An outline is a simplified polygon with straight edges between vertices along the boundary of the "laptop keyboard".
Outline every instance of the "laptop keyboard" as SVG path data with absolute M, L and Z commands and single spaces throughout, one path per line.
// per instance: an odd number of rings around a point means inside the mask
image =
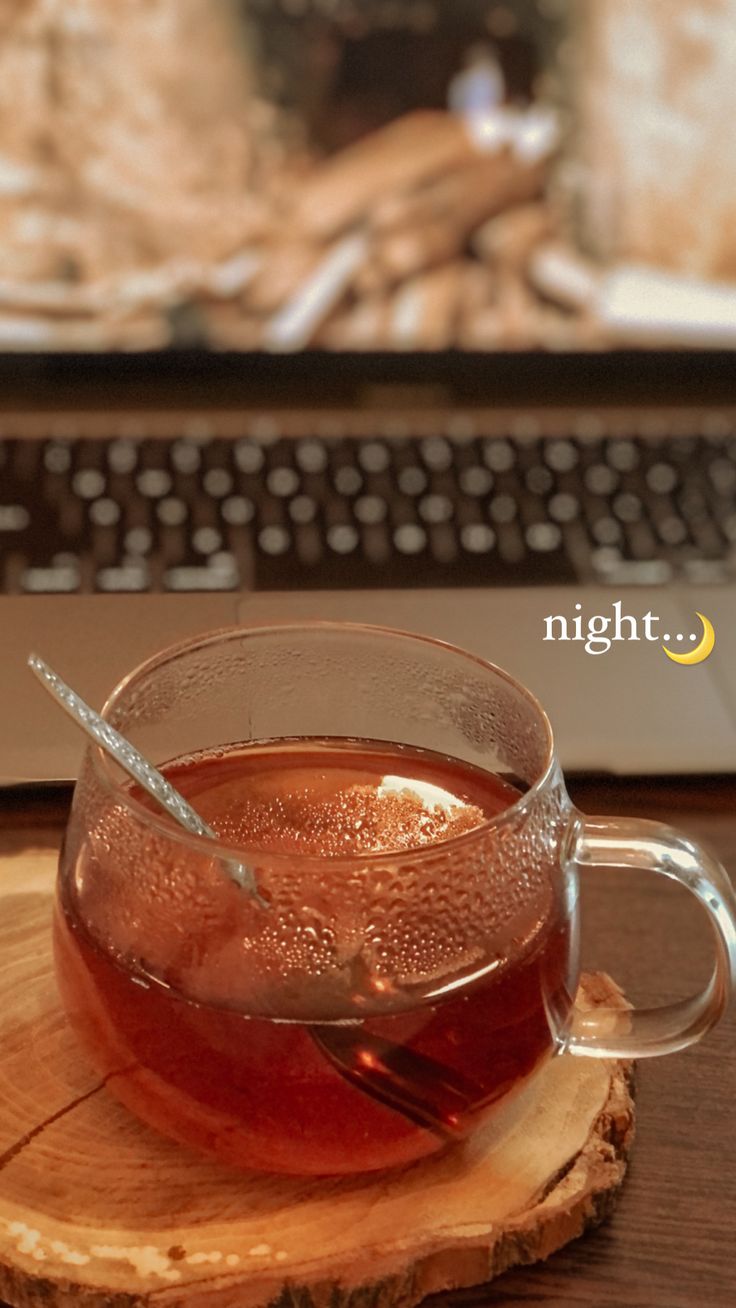
M 675 579 L 701 584 L 725 582 L 736 576 L 736 432 L 726 430 L 710 436 L 515 439 L 390 436 L 285 438 L 273 431 L 236 438 L 202 434 L 167 438 L 3 439 L 0 443 L 0 564 L 5 593 L 113 592 L 513 586 L 555 583 L 663 584 Z

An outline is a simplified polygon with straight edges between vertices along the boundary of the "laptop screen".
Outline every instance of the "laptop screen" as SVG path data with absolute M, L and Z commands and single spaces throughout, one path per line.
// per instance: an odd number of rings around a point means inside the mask
M 0 51 L 0 348 L 7 352 L 144 353 L 192 347 L 208 352 L 508 353 L 730 348 L 736 337 L 736 138 L 723 130 L 736 106 L 730 59 L 732 6 L 604 0 L 581 4 L 552 0 L 452 0 L 163 0 L 121 9 L 113 3 L 12 7 L 4 17 Z

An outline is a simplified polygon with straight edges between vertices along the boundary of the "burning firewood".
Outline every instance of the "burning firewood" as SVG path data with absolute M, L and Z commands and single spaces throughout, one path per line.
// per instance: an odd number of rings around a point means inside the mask
M 316 270 L 323 256 L 318 246 L 299 238 L 298 233 L 296 238 L 288 242 L 278 241 L 266 247 L 263 252 L 260 269 L 248 288 L 246 298 L 249 309 L 257 313 L 273 314 L 292 299 Z
M 472 248 L 484 262 L 492 265 L 499 262 L 522 270 L 526 266 L 533 251 L 543 241 L 550 238 L 554 224 L 549 204 L 540 200 L 535 202 L 513 206 L 505 212 L 494 216 L 477 229 L 472 238 Z
M 327 240 L 359 221 L 375 204 L 379 196 L 410 189 L 472 160 L 477 150 L 462 120 L 443 112 L 421 111 L 404 116 L 338 154 L 320 166 L 312 179 L 305 182 L 294 205 L 292 218 L 293 226 L 308 239 Z
M 367 243 L 365 236 L 359 233 L 346 237 L 329 250 L 324 258 L 286 304 L 270 320 L 263 335 L 266 348 L 282 352 L 299 350 L 309 345 L 333 309 L 339 304 L 352 282 L 358 268 L 366 259 Z
M 462 265 L 459 261 L 449 263 L 406 282 L 397 292 L 392 300 L 389 318 L 387 344 L 389 348 L 401 350 L 446 350 L 454 343 L 462 291 Z
M 402 226 L 388 232 L 378 251 L 379 260 L 390 281 L 398 282 L 428 267 L 455 257 L 461 252 L 472 233 L 483 221 L 509 207 L 531 199 L 540 194 L 544 185 L 545 164 L 525 165 L 508 150 L 500 154 L 480 159 L 470 166 L 458 171 L 427 191 L 416 196 L 409 217 Z
M 374 351 L 385 347 L 388 335 L 389 302 L 382 294 L 359 300 L 350 308 L 332 317 L 318 336 L 315 343 L 322 348 L 344 351 Z

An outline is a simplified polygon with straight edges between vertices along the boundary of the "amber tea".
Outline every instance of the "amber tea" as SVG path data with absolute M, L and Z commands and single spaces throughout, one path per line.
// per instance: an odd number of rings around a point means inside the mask
M 467 943 L 453 938 L 453 966 L 442 966 L 442 930 L 458 931 L 451 895 L 445 921 L 437 893 L 409 908 L 417 928 L 398 939 L 400 879 L 371 864 L 377 855 L 442 849 L 446 877 L 460 885 L 476 846 L 466 838 L 520 799 L 519 791 L 497 775 L 438 753 L 385 743 L 325 738 L 269 741 L 195 754 L 163 770 L 228 846 L 246 849 L 266 867 L 274 856 L 308 890 L 317 859 L 324 887 L 321 925 L 308 915 L 287 922 L 276 897 L 248 939 L 239 926 L 236 888 L 222 885 L 234 911 L 206 912 L 177 939 L 182 923 L 150 920 L 151 948 L 167 932 L 165 975 L 146 958 L 145 930 L 134 950 L 113 946 L 75 900 L 73 875 L 64 880 L 56 920 L 57 967 L 64 1000 L 79 1033 L 112 1092 L 144 1119 L 167 1134 L 236 1165 L 294 1173 L 354 1173 L 409 1162 L 468 1135 L 479 1122 L 509 1105 L 552 1049 L 570 1010 L 570 924 L 551 892 L 545 906 L 499 949 L 491 940 L 481 951 L 469 922 Z M 373 899 L 363 920 L 351 900 L 357 875 L 363 877 Z M 132 876 L 127 907 L 130 922 L 136 919 L 136 883 Z M 94 854 L 83 873 L 94 884 Z

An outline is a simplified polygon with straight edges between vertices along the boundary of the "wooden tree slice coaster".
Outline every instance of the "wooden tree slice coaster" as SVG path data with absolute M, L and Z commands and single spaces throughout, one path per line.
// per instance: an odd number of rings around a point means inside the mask
M 416 1305 L 429 1293 L 484 1283 L 515 1265 L 544 1259 L 609 1214 L 624 1177 L 634 1118 L 629 1065 L 563 1056 L 552 1061 L 537 1082 L 524 1121 L 494 1151 L 481 1130 L 463 1145 L 406 1169 L 359 1178 L 299 1180 L 231 1170 L 201 1159 L 152 1133 L 116 1104 L 80 1054 L 57 999 L 50 946 L 50 917 L 55 855 L 46 849 L 0 859 L 0 1295 L 14 1308 L 86 1306 L 90 1308 L 261 1308 L 279 1301 L 307 1305 Z M 619 988 L 606 976 L 585 977 L 579 1005 L 626 1007 Z

